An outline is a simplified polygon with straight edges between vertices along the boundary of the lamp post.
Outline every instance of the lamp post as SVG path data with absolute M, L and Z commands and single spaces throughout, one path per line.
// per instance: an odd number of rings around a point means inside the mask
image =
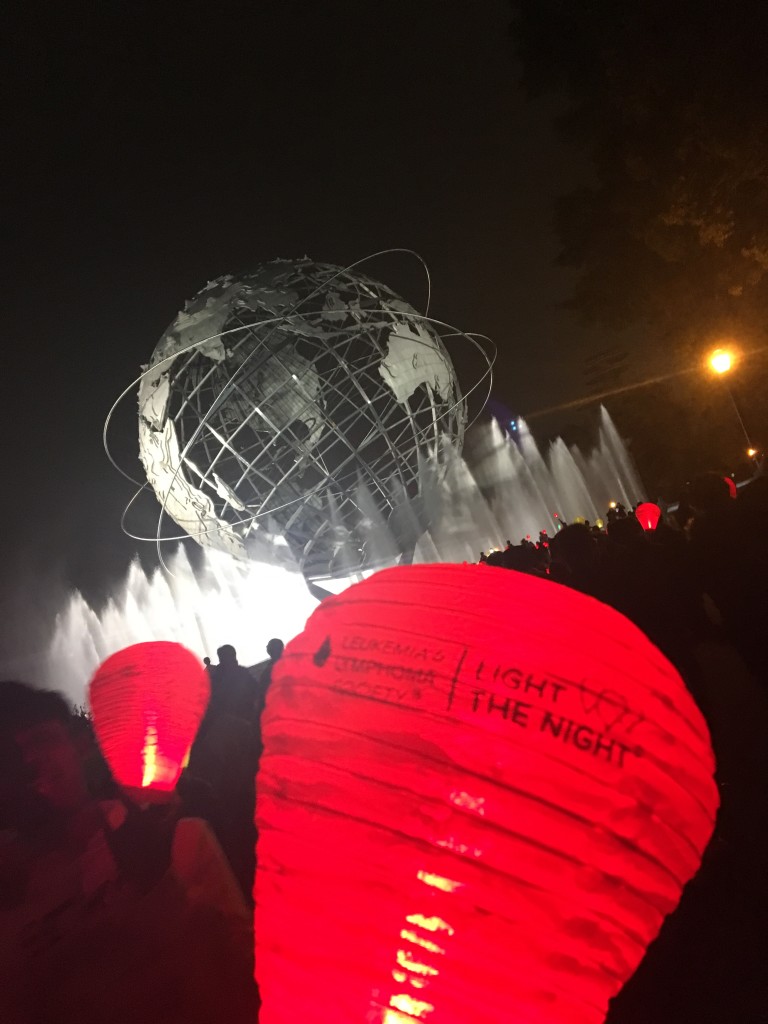
M 709 356 L 708 363 L 713 372 L 723 380 L 723 384 L 731 402 L 742 432 L 746 442 L 746 449 L 748 457 L 754 460 L 757 452 L 752 443 L 734 394 L 726 379 L 727 376 L 733 368 L 736 360 L 734 352 L 726 348 L 717 348 Z

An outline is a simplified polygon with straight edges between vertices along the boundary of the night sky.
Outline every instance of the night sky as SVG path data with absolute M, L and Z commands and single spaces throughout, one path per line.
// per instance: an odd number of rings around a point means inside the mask
M 169 3 L 32 1 L 5 13 L 4 91 L 9 112 L 2 135 L 4 259 L 2 263 L 3 494 L 0 670 L 25 677 L 46 647 L 50 622 L 73 585 L 97 604 L 123 576 L 138 546 L 121 534 L 120 517 L 133 489 L 109 464 L 102 447 L 102 424 L 113 401 L 133 379 L 182 305 L 210 279 L 279 257 L 303 256 L 345 266 L 388 246 L 412 248 L 425 258 L 433 277 L 432 315 L 466 330 L 488 334 L 499 347 L 492 398 L 515 414 L 526 414 L 584 396 L 584 357 L 613 341 L 581 330 L 562 308 L 573 279 L 554 264 L 560 248 L 553 227 L 554 199 L 590 179 L 590 166 L 557 132 L 558 100 L 529 100 L 519 85 L 507 0 L 263 0 Z M 683 931 L 689 970 L 678 985 L 674 918 L 667 930 L 671 944 L 651 953 L 636 1010 L 623 1011 L 622 1024 L 663 1018 L 643 1013 L 643 984 L 673 1008 L 666 1020 L 721 1021 L 695 1002 L 696 935 L 711 966 L 719 961 L 706 946 L 718 915 L 728 922 L 721 945 L 736 949 L 722 967 L 724 999 L 740 985 L 741 959 L 754 944 L 732 936 L 749 933 L 750 909 L 733 902 L 728 878 L 698 921 L 689 915 Z M 388 257 L 365 268 L 423 309 L 425 285 L 415 262 Z M 135 397 L 130 395 L 116 420 L 111 443 L 125 466 L 139 477 Z M 460 380 L 466 389 L 482 369 L 476 359 L 453 350 Z M 133 522 L 137 530 L 153 532 L 158 508 L 148 497 Z M 559 427 L 552 417 L 533 423 L 541 433 Z M 141 554 L 152 565 L 151 544 Z
M 575 351 L 590 344 L 557 305 L 568 293 L 568 274 L 553 267 L 557 246 L 552 227 L 552 200 L 588 174 L 583 162 L 555 135 L 556 102 L 530 102 L 519 88 L 506 2 L 420 2 L 416 3 L 238 3 L 167 5 L 49 3 L 16 11 L 4 73 L 12 111 L 4 136 L 4 234 L 8 250 L 1 315 L 4 358 L 3 612 L 7 651 L 37 645 L 38 631 L 71 583 L 99 601 L 124 571 L 136 547 L 120 532 L 119 515 L 132 492 L 102 453 L 101 427 L 112 401 L 133 378 L 182 304 L 210 278 L 272 259 L 306 255 L 343 266 L 386 247 L 409 247 L 420 252 L 433 273 L 433 315 L 469 331 L 488 333 L 500 348 L 493 396 L 517 415 L 578 396 L 584 391 Z M 414 263 L 389 257 L 367 268 L 423 309 L 424 284 Z M 134 397 L 128 398 L 111 437 L 117 453 L 138 475 Z M 466 388 L 481 370 L 476 360 L 453 350 L 461 380 Z M 152 531 L 155 511 L 148 500 L 133 525 Z

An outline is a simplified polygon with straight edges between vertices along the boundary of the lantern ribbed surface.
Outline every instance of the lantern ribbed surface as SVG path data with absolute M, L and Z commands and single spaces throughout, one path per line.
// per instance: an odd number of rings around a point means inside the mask
M 256 970 L 262 998 L 261 1024 L 508 1024 L 598 1024 L 699 866 L 718 808 L 713 756 L 705 723 L 677 672 L 643 634 L 619 613 L 580 593 L 539 578 L 484 566 L 422 565 L 385 570 L 320 605 L 276 667 L 262 724 L 264 745 L 257 786 Z
M 205 667 L 195 655 L 177 642 L 152 641 L 129 646 L 111 656 L 100 665 L 90 682 L 89 695 L 94 727 L 98 742 L 116 780 L 123 786 L 134 790 L 167 792 L 174 789 L 208 703 L 210 684 Z

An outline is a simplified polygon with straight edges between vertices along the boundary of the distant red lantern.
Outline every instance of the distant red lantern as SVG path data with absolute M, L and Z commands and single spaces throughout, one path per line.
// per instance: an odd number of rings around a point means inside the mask
M 736 499 L 738 496 L 738 492 L 737 487 L 734 480 L 730 476 L 726 476 L 723 478 L 728 488 L 729 494 L 732 499 Z
M 718 802 L 707 725 L 676 671 L 638 629 L 617 612 L 578 592 L 528 575 L 467 565 L 418 565 L 382 571 L 321 604 L 276 666 L 262 724 L 264 744 L 257 796 L 256 957 L 262 1024 L 294 1024 L 298 1021 L 392 1024 L 499 1024 L 517 1020 L 533 1024 L 597 1024 L 676 904 L 712 833 Z
M 171 642 L 146 642 L 125 648 L 104 661 L 91 679 L 89 693 L 94 727 L 99 744 L 116 780 L 134 794 L 151 798 L 152 794 L 172 791 L 175 787 L 208 702 L 210 687 L 207 672 L 198 658 L 180 644 Z
M 661 508 L 655 503 L 646 502 L 638 505 L 635 511 L 636 517 L 645 531 L 651 531 L 656 529 L 661 515 Z

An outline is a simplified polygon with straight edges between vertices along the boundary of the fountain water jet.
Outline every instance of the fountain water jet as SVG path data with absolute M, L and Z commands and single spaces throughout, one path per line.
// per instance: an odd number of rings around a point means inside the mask
M 543 456 L 525 421 L 519 419 L 516 440 L 507 436 L 495 419 L 477 433 L 476 452 L 470 467 L 460 458 L 453 459 L 442 488 L 441 510 L 430 530 L 429 543 L 420 542 L 416 557 L 422 561 L 434 561 L 436 550 L 440 561 L 477 560 L 479 551 L 502 546 L 508 538 L 517 545 L 527 534 L 535 539 L 542 529 L 552 534 L 562 521 L 569 522 L 580 516 L 592 521 L 604 514 L 612 500 L 631 506 L 646 497 L 628 452 L 606 409 L 602 407 L 597 447 L 586 456 L 575 446 L 570 448 L 558 437 Z

